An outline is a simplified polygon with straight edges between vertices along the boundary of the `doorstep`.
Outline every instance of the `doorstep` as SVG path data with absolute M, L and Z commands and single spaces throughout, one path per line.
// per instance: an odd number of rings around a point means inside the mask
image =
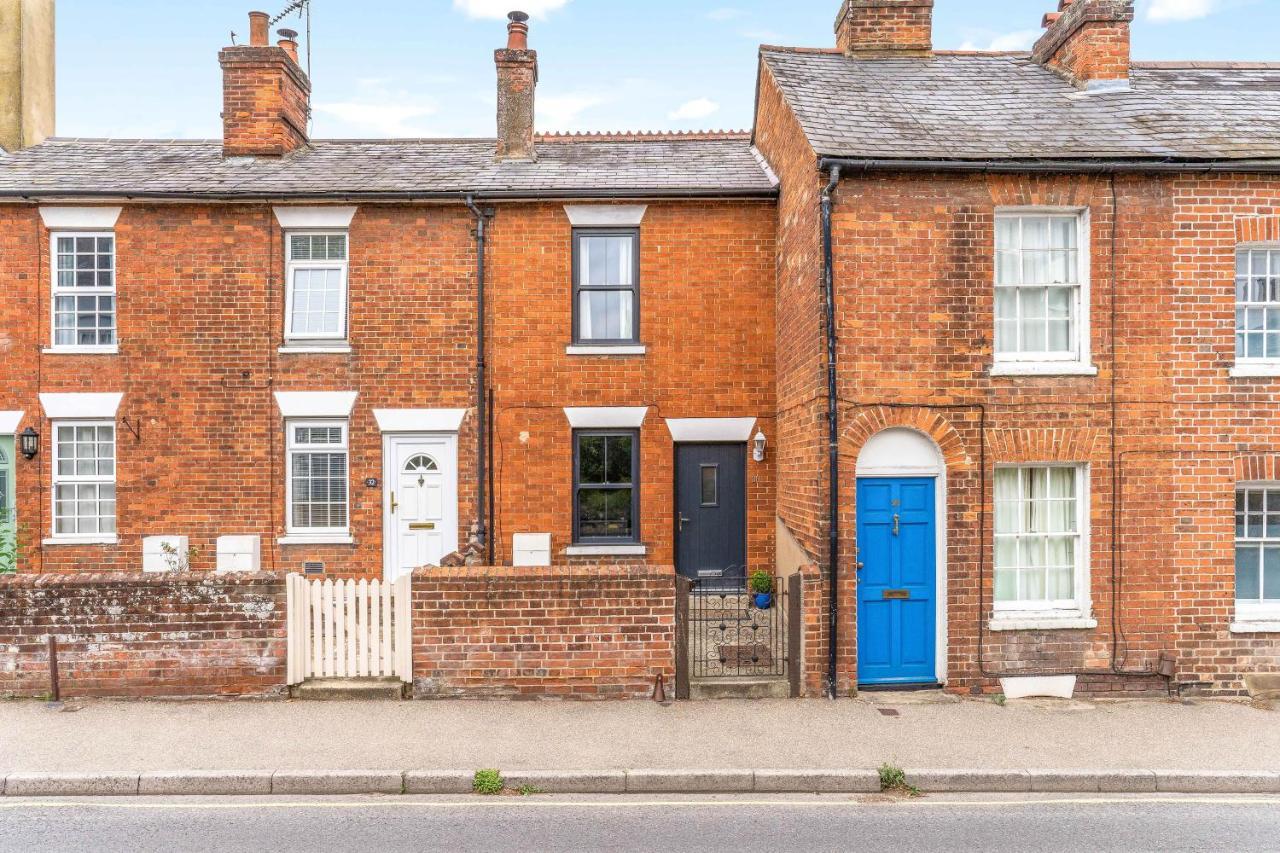
M 690 700 L 755 699 L 786 699 L 791 697 L 791 688 L 789 680 L 785 678 L 710 678 L 690 679 Z
M 338 678 L 312 679 L 291 688 L 291 698 L 313 700 L 399 700 L 408 698 L 407 691 L 410 686 L 405 684 L 398 678 Z

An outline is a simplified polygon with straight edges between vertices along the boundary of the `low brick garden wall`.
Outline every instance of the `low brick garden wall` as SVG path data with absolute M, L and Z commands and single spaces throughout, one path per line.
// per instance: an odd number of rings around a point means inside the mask
M 261 696 L 283 694 L 286 680 L 285 585 L 283 575 L 188 575 L 83 574 L 0 576 L 0 696 L 39 696 L 49 691 L 46 637 L 57 636 L 62 697 Z
M 414 696 L 418 698 L 637 699 L 650 697 L 656 675 L 664 674 L 668 691 L 673 691 L 675 647 L 675 573 L 672 567 L 632 566 L 561 566 L 542 568 L 429 568 L 416 571 L 413 581 Z

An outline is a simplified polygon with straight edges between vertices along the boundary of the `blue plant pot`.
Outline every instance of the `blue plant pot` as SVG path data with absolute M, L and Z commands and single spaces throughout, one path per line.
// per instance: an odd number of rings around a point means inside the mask
M 766 610 L 771 608 L 773 601 L 773 597 L 772 593 L 756 593 L 754 596 L 754 604 L 757 609 Z

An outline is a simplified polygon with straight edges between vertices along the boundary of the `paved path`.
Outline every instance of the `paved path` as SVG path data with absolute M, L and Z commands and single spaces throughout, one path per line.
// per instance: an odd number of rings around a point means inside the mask
M 603 770 L 633 768 L 875 768 L 886 762 L 913 768 L 972 768 L 1280 770 L 1280 713 L 1237 703 L 1204 701 L 1189 705 L 1161 701 L 996 705 L 988 700 L 912 705 L 908 696 L 870 700 L 738 701 L 679 703 L 665 708 L 649 702 L 585 703 L 425 702 L 71 702 L 80 710 L 56 712 L 32 701 L 0 702 L 0 774 L 13 771 L 451 769 Z M 884 716 L 880 709 L 898 710 L 898 716 Z
M 736 853 L 867 849 L 1020 851 L 1152 851 L 1201 850 L 1272 851 L 1280 834 L 1280 798 L 935 797 L 909 801 L 879 797 L 697 798 L 648 798 L 406 799 L 390 803 L 376 798 L 239 800 L 92 800 L 47 804 L 18 800 L 0 803 L 0 851 L 95 851 L 188 851 L 351 851 L 640 850 L 687 851 L 732 850 Z

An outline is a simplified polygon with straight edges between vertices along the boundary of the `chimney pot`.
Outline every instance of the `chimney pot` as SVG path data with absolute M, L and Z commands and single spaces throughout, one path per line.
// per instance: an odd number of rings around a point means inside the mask
M 528 23 L 529 15 L 520 11 L 509 12 L 508 37 L 507 50 L 528 50 L 528 36 L 529 28 Z
M 0 28 L 0 149 L 15 151 L 39 144 L 55 132 L 55 49 L 54 0 L 7 0 L 0 4 L 0 18 L 4 20 L 4 26 Z
M 281 38 L 277 45 L 286 51 L 295 63 L 299 62 L 298 44 L 297 40 L 298 34 L 297 30 L 287 29 L 281 29 L 276 32 Z
M 266 12 L 254 11 L 249 13 L 250 25 L 250 46 L 257 46 L 264 47 L 269 45 L 269 16 Z

